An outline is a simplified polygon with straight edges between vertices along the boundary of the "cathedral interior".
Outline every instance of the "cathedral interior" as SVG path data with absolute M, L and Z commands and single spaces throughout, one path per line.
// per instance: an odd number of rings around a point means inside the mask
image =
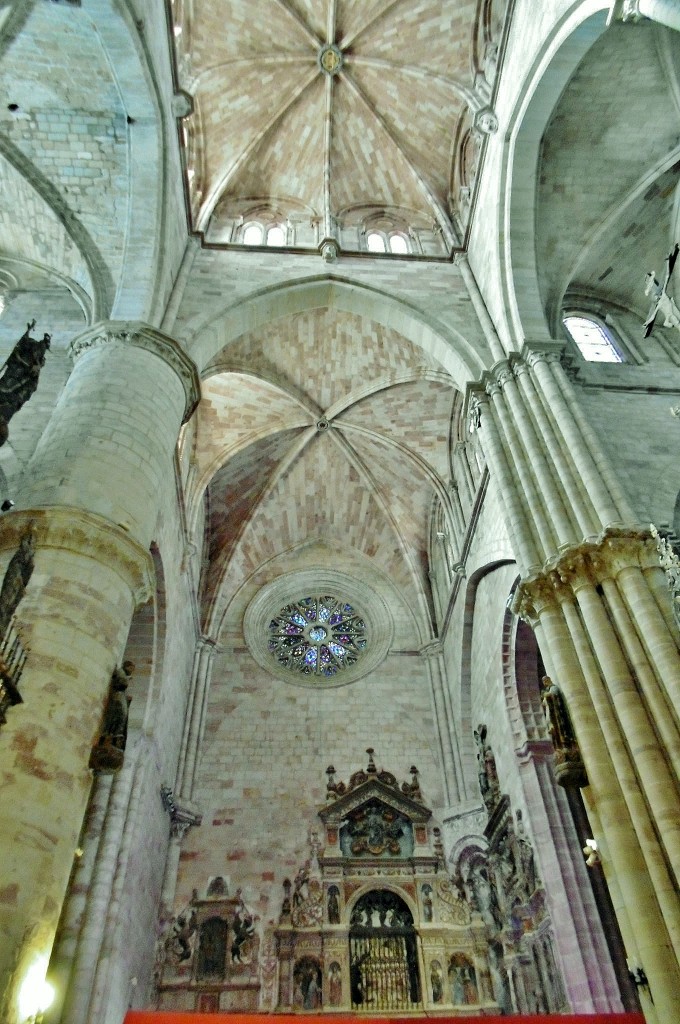
M 669 0 L 0 0 L 0 575 L 0 1018 L 8 1024 L 122 1024 L 127 1011 L 390 1013 L 423 1017 L 642 1012 L 648 1024 L 680 1021 L 680 461 L 680 268 L 680 4 Z

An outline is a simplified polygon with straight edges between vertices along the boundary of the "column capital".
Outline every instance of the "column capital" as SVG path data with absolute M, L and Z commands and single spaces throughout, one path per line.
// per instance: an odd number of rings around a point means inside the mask
M 59 549 L 83 556 L 113 568 L 129 586 L 136 605 L 144 604 L 154 593 L 154 569 L 151 554 L 146 550 L 122 528 L 114 525 L 97 514 L 69 506 L 50 506 L 39 508 L 17 509 L 0 518 L 0 551 L 18 548 L 23 535 L 30 528 L 33 533 L 38 554 L 41 548 Z
M 538 344 L 527 343 L 523 346 L 522 353 L 522 358 L 526 365 L 532 368 L 539 362 L 559 364 L 564 346 L 560 344 L 556 346 L 554 343 Z
M 69 352 L 74 362 L 86 352 L 96 347 L 117 344 L 137 347 L 150 352 L 162 360 L 175 371 L 183 386 L 185 394 L 185 406 L 182 422 L 186 422 L 190 418 L 200 399 L 200 380 L 197 369 L 194 363 L 174 339 L 141 321 L 101 321 L 80 334 L 70 343 Z
M 509 382 L 514 382 L 513 369 L 508 361 L 497 364 L 493 369 L 494 381 L 502 390 Z

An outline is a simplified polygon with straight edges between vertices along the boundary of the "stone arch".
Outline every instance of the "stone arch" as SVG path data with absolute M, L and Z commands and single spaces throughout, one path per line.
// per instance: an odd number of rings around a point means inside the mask
M 377 885 L 375 880 L 362 886 L 348 899 L 345 908 L 345 918 L 350 921 L 353 912 L 358 903 L 369 893 L 378 889 L 390 892 L 397 896 L 403 901 L 410 913 L 414 922 L 417 918 L 417 905 L 414 898 L 408 893 L 403 891 L 399 886 L 391 883 L 388 878 L 380 878 Z
M 463 785 L 467 796 L 477 799 L 479 793 L 474 767 L 476 760 L 473 745 L 472 696 L 472 640 L 477 590 L 482 579 L 503 566 L 513 563 L 514 559 L 501 557 L 480 567 L 470 575 L 465 594 L 463 629 L 461 641 L 460 692 L 459 718 L 460 724 L 459 739 L 463 769 Z
M 21 249 L 13 248 L 3 256 L 3 261 L 10 259 L 44 270 L 50 276 L 57 276 L 77 298 L 89 323 L 107 314 L 113 300 L 113 281 L 99 248 L 81 221 L 72 211 L 56 187 L 19 148 L 6 138 L 0 138 L 0 160 L 4 177 L 8 178 L 8 190 L 14 197 L 12 216 L 18 226 L 22 220 L 38 220 L 42 229 L 42 249 L 29 231 L 20 231 Z M 10 230 L 11 225 L 6 222 L 8 211 L 0 210 L 0 223 L 8 234 L 15 237 L 19 232 Z
M 432 320 L 420 310 L 380 290 L 337 277 L 325 275 L 273 286 L 257 292 L 231 306 L 226 307 L 199 326 L 187 344 L 192 356 L 202 375 L 223 348 L 244 334 L 280 318 L 320 307 L 331 308 L 356 314 L 396 330 L 439 362 L 450 375 L 458 388 L 463 391 L 467 381 L 478 376 L 490 361 L 489 353 L 477 351 L 456 329 Z
M 522 747 L 527 739 L 544 738 L 544 720 L 540 690 L 540 678 L 544 668 L 536 637 L 530 626 L 523 620 L 519 618 L 507 607 L 504 616 L 502 638 L 503 682 L 507 710 L 516 749 Z M 510 591 L 510 599 L 514 594 L 519 580 L 519 576 Z
M 610 5 L 606 0 L 581 0 L 572 6 L 546 37 L 546 41 L 524 83 L 514 107 L 514 114 L 505 133 L 509 141 L 504 153 L 501 220 L 506 226 L 504 248 L 501 257 L 503 271 L 502 292 L 513 337 L 517 339 L 550 337 L 550 333 L 538 285 L 534 220 L 540 145 L 556 103 L 584 55 L 606 28 L 606 15 Z

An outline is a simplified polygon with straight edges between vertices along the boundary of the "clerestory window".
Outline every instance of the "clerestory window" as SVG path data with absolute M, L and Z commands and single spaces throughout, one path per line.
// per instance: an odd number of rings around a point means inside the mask
M 366 246 L 369 252 L 382 253 L 389 252 L 393 254 L 407 254 L 411 251 L 406 235 L 398 231 L 387 233 L 382 231 L 372 230 L 367 233 L 366 238 Z
M 601 362 L 620 363 L 624 361 L 622 353 L 617 345 L 611 332 L 602 322 L 593 317 L 578 313 L 566 315 L 563 319 L 564 327 L 586 361 L 593 362 Z
M 263 240 L 263 229 L 261 224 L 254 222 L 252 222 L 245 225 L 243 229 L 242 236 L 243 244 L 250 245 L 261 245 Z

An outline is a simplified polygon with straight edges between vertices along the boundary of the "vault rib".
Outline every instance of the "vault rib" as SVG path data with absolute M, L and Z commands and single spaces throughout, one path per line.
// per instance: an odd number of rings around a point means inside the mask
M 344 59 L 347 65 L 372 66 L 383 70 L 387 70 L 397 73 L 409 74 L 424 80 L 435 80 L 451 87 L 453 91 L 473 109 L 478 108 L 480 101 L 473 91 L 462 84 L 454 78 L 415 65 L 401 64 L 382 58 L 375 58 L 352 54 L 348 54 Z
M 384 133 L 406 163 L 425 198 L 432 208 L 448 246 L 451 250 L 457 244 L 447 212 L 422 175 L 404 151 L 384 118 L 372 102 L 368 98 L 353 77 L 344 69 L 338 74 L 352 89 L 375 119 L 382 129 Z
M 367 489 L 391 527 L 396 538 L 402 555 L 408 567 L 419 600 L 421 613 L 430 630 L 434 629 L 428 602 L 418 570 L 414 563 L 410 547 L 407 543 L 390 508 L 389 501 L 361 456 L 339 430 L 330 430 L 330 438 L 339 448 L 343 455 L 363 478 Z
M 319 72 L 315 66 L 314 71 L 305 79 L 299 89 L 279 108 L 247 146 L 231 164 L 209 191 L 198 218 L 197 227 L 199 231 L 205 231 L 219 198 L 226 189 L 231 179 L 236 175 L 266 137 L 285 116 L 290 109 L 300 98 L 308 88 L 317 81 Z
M 338 44 L 341 50 L 344 50 L 353 44 L 363 34 L 378 21 L 384 17 L 394 8 L 404 1 L 402 0 L 388 0 L 384 8 L 379 11 L 369 18 L 367 22 L 353 33 L 349 34 L 343 38 L 342 42 Z
M 273 0 L 277 5 L 290 16 L 303 31 L 313 46 L 318 50 L 324 43 L 309 26 L 303 18 L 293 9 L 289 5 L 285 0 Z

